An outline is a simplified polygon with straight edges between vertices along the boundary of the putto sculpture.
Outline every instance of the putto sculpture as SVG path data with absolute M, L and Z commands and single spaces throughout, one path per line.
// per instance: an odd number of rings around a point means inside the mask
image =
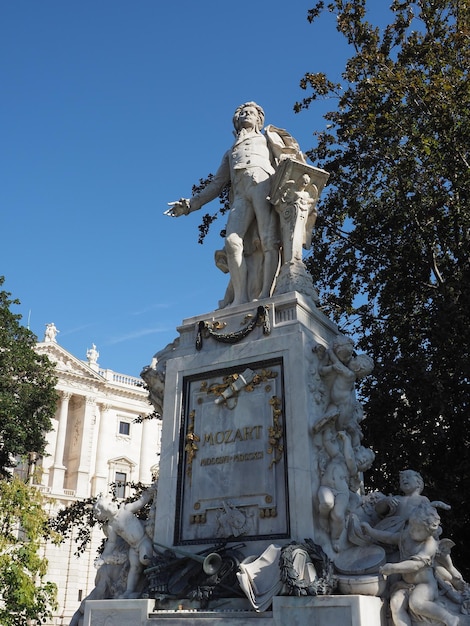
M 364 522 L 362 526 L 364 531 L 375 541 L 391 544 L 399 548 L 399 561 L 385 563 L 378 572 L 386 577 L 400 574 L 400 579 L 392 584 L 390 591 L 390 606 L 394 626 L 411 626 L 412 621 L 436 620 L 428 623 L 441 623 L 447 626 L 457 626 L 460 622 L 459 617 L 437 602 L 439 595 L 438 584 L 434 569 L 434 563 L 439 547 L 438 538 L 441 532 L 439 515 L 431 503 L 423 502 L 414 508 L 408 522 L 401 531 L 395 532 L 377 530 Z

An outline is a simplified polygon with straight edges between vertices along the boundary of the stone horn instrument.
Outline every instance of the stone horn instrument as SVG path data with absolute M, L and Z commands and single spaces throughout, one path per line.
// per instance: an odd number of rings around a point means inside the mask
M 216 574 L 220 569 L 222 565 L 222 557 L 216 552 L 209 553 L 207 556 L 191 553 L 174 547 L 171 548 L 162 544 L 157 542 L 153 542 L 153 545 L 169 550 L 200 563 L 202 563 L 203 571 L 208 575 Z M 154 568 L 150 568 L 146 571 L 150 571 Z

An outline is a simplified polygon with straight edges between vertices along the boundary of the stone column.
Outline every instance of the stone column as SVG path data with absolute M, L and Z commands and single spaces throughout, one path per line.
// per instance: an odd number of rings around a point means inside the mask
M 91 456 L 92 445 L 95 428 L 96 397 L 91 396 L 86 396 L 85 407 L 83 421 L 83 429 L 81 445 L 79 466 L 77 476 L 76 495 L 79 497 L 88 497 L 90 494 L 90 484 L 92 475 Z
M 92 482 L 92 496 L 96 496 L 100 493 L 104 494 L 108 492 L 108 462 L 107 429 L 107 423 L 111 406 L 107 404 L 98 404 L 97 408 L 99 411 L 99 417 L 98 438 L 96 450 L 95 471 Z
M 69 402 L 72 394 L 68 392 L 63 392 L 61 395 L 61 401 L 59 411 L 54 459 L 54 463 L 51 472 L 52 476 L 50 482 L 51 488 L 53 493 L 57 493 L 62 491 L 64 487 L 64 478 L 66 468 L 63 463 L 64 452 L 67 428 Z
M 139 468 L 139 481 L 146 484 L 151 484 L 152 478 L 150 469 L 156 462 L 157 443 L 154 439 L 154 430 L 152 420 L 147 419 L 143 419 L 142 425 Z

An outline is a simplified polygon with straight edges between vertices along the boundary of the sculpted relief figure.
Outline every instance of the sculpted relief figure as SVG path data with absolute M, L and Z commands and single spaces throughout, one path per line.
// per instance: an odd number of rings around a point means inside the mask
M 470 615 L 470 585 L 464 580 L 462 575 L 454 565 L 451 556 L 451 551 L 455 544 L 452 540 L 445 538 L 439 540 L 438 552 L 436 554 L 434 569 L 437 582 L 440 590 L 444 594 L 455 604 L 459 605 L 460 611 L 463 614 Z
M 125 592 L 119 596 L 123 598 L 131 598 L 138 589 L 139 579 L 145 566 L 150 564 L 153 553 L 152 541 L 147 532 L 144 522 L 136 517 L 135 513 L 144 507 L 154 496 L 153 489 L 147 489 L 138 500 L 120 505 L 106 497 L 100 497 L 94 505 L 94 514 L 97 519 L 106 522 L 106 528 L 107 540 L 100 558 L 97 562 L 97 566 L 116 563 L 116 559 L 123 558 L 119 549 L 120 540 L 124 540 L 127 545 L 129 568 Z
M 84 599 L 70 621 L 69 626 L 83 626 L 83 618 L 85 610 L 85 605 L 88 600 L 94 600 L 111 599 L 119 597 L 124 591 L 126 587 L 127 577 L 129 568 L 128 551 L 128 545 L 123 539 L 119 537 L 115 545 L 113 555 L 113 559 L 108 559 L 108 563 L 96 562 L 98 568 L 94 582 L 95 586 L 88 596 Z
M 373 528 L 367 523 L 362 524 L 363 531 L 375 541 L 396 546 L 399 551 L 399 562 L 387 563 L 380 568 L 380 573 L 386 577 L 396 574 L 400 576 L 399 580 L 391 585 L 390 606 L 394 626 L 412 626 L 416 621 L 428 623 L 437 623 L 449 626 L 457 626 L 460 622 L 459 618 L 438 602 L 439 594 L 438 585 L 433 566 L 439 548 L 438 537 L 440 533 L 440 519 L 435 508 L 429 503 L 423 502 L 414 508 L 412 514 L 402 531 L 390 532 Z
M 351 509 L 348 524 L 348 537 L 351 542 L 357 545 L 364 545 L 373 541 L 374 534 L 364 534 L 361 522 L 365 522 L 379 532 L 398 533 L 404 529 L 414 514 L 418 506 L 428 505 L 435 509 L 439 508 L 448 511 L 451 507 L 446 503 L 439 501 L 431 501 L 422 494 L 424 487 L 424 480 L 416 470 L 408 469 L 399 472 L 399 481 L 401 494 L 384 496 L 381 492 L 375 492 L 373 510 L 369 509 L 366 516 L 359 506 Z M 393 552 L 393 543 L 385 542 L 384 547 L 387 553 L 387 558 L 392 561 L 396 559 L 397 554 Z M 444 552 L 446 542 L 441 545 Z
M 317 503 L 321 526 L 329 534 L 334 551 L 339 552 L 346 527 L 348 509 L 351 493 L 357 490 L 360 485 L 360 473 L 365 471 L 371 467 L 375 457 L 374 453 L 371 449 L 360 446 L 353 448 L 351 439 L 345 431 L 336 431 L 332 416 L 329 421 L 320 423 L 314 426 L 314 434 L 321 431 L 324 458 L 320 465 L 320 485 L 317 496 Z
M 424 487 L 424 481 L 419 473 L 410 469 L 399 472 L 399 482 L 402 495 L 388 496 L 378 501 L 375 507 L 377 511 L 383 518 L 375 527 L 379 529 L 391 531 L 401 530 L 409 519 L 417 506 L 424 503 L 448 511 L 451 507 L 445 503 L 438 501 L 430 502 L 428 498 L 422 495 Z
M 321 426 L 322 421 L 326 422 L 334 418 L 337 431 L 346 431 L 351 438 L 353 447 L 359 446 L 363 436 L 360 424 L 364 416 L 362 407 L 356 398 L 355 385 L 358 380 L 367 376 L 372 372 L 374 365 L 373 360 L 366 354 L 354 355 L 354 342 L 347 336 L 338 336 L 333 343 L 332 348 L 326 350 L 322 347 L 318 346 L 316 350 L 322 360 L 320 364 L 319 371 L 327 389 L 327 406 L 323 419 L 317 426 Z
M 287 157 L 305 163 L 305 159 L 296 141 L 285 131 L 268 125 L 263 133 L 264 110 L 255 102 L 248 102 L 238 107 L 233 116 L 235 142 L 224 155 L 220 166 L 210 183 L 192 198 L 170 203 L 170 208 L 165 214 L 176 217 L 195 211 L 218 196 L 226 185 L 230 182 L 230 211 L 227 223 L 224 252 L 231 281 L 229 301 L 225 300 L 223 305 L 237 305 L 259 298 L 270 297 L 279 263 L 280 244 L 279 218 L 268 198 L 271 190 L 271 178 L 278 163 Z M 261 285 L 257 285 L 255 294 L 249 292 L 250 283 L 256 284 L 249 275 L 249 269 L 261 276 Z M 247 257 L 261 250 L 261 269 Z
M 148 387 L 150 401 L 158 415 L 163 416 L 163 406 L 165 385 L 166 367 L 167 360 L 171 358 L 179 345 L 179 338 L 177 338 L 161 350 L 155 354 L 150 365 L 144 367 L 140 375 Z
M 282 248 L 282 263 L 302 262 L 302 248 L 309 249 L 312 238 L 311 234 L 317 217 L 316 204 L 318 197 L 318 188 L 312 183 L 309 175 L 305 173 L 297 180 L 288 180 L 281 189 L 281 195 L 276 207 L 280 217 Z
M 152 507 L 147 521 L 145 522 L 137 518 L 135 514 L 155 497 L 156 490 L 154 485 L 147 489 L 137 501 L 120 505 L 106 496 L 100 496 L 94 506 L 93 513 L 96 518 L 103 523 L 102 529 L 106 537 L 106 541 L 102 554 L 94 561 L 97 572 L 95 579 L 95 586 L 88 596 L 84 599 L 70 621 L 69 626 L 82 626 L 85 609 L 85 603 L 89 600 L 96 600 L 138 597 L 141 589 L 143 567 L 149 564 L 153 553 L 153 521 L 154 507 Z
M 350 514 L 351 510 L 360 507 L 364 490 L 362 479 L 362 473 L 371 467 L 375 458 L 373 450 L 362 445 L 363 436 L 360 424 L 363 418 L 362 405 L 357 401 L 355 389 L 356 381 L 372 372 L 374 364 L 372 359 L 364 354 L 354 355 L 354 342 L 348 337 L 339 334 L 328 349 L 321 345 L 316 345 L 312 350 L 319 357 L 318 374 L 323 383 L 326 407 L 323 415 L 313 426 L 313 433 L 318 450 L 320 485 L 317 496 L 317 502 L 320 526 L 329 534 L 334 551 L 339 552 L 349 538 Z M 369 542 L 363 539 L 362 545 Z

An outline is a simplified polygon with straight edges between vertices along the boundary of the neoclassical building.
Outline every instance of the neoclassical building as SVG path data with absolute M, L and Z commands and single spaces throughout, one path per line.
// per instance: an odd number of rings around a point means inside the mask
M 65 350 L 57 341 L 57 328 L 48 323 L 43 341 L 37 344 L 37 351 L 48 356 L 56 365 L 57 387 L 60 397 L 52 430 L 48 435 L 46 455 L 37 460 L 34 476 L 34 481 L 49 500 L 52 512 L 75 501 L 108 492 L 110 483 L 118 483 L 117 496 L 127 497 L 126 482 L 151 483 L 159 465 L 161 421 L 157 419 L 137 420 L 151 414 L 153 409 L 141 379 L 100 368 L 98 361 L 99 354 L 94 343 L 87 353 L 87 359 L 82 361 Z M 51 623 L 55 626 L 67 626 L 80 601 L 94 588 L 96 549 L 104 536 L 98 528 L 93 537 L 92 545 L 78 558 L 74 554 L 77 545 L 72 541 L 58 546 L 45 545 L 45 555 L 49 562 L 48 578 L 58 585 L 59 610 Z

